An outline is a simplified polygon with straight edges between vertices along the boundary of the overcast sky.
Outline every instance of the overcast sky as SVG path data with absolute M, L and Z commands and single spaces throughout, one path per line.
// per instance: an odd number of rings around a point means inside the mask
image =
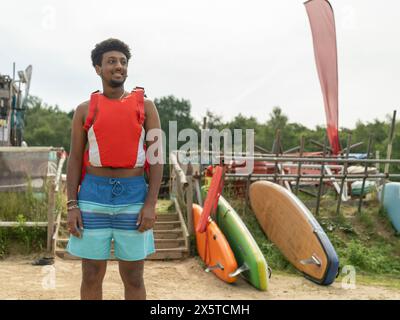
M 47 0 L 25 1 L 18 0 L 8 1 L 2 0 L 0 4 L 0 74 L 12 74 L 12 63 L 16 61 L 17 71 L 33 64 L 31 94 L 39 96 L 46 103 L 59 106 L 62 110 L 69 111 L 88 98 L 91 92 L 101 88 L 101 83 L 91 66 L 90 52 L 96 43 L 110 37 L 119 38 L 130 45 L 133 51 L 126 87 L 144 86 L 149 97 L 154 98 L 172 94 L 191 101 L 193 117 L 200 120 L 208 109 L 230 121 L 238 113 L 257 117 L 260 123 L 266 121 L 273 107 L 279 105 L 292 121 L 311 127 L 325 124 L 324 106 L 314 59 L 311 32 L 303 1 L 293 0 L 260 1 L 216 0 L 189 1 L 179 0 L 116 1 L 88 0 L 51 1 Z M 339 126 L 352 128 L 358 119 L 365 121 L 382 120 L 400 106 L 400 0 L 331 0 L 336 20 L 339 72 Z

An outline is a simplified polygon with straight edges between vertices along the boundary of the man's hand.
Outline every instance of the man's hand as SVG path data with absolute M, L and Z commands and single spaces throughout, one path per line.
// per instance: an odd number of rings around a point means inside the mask
M 144 205 L 141 210 L 138 217 L 137 225 L 139 225 L 138 232 L 143 232 L 153 228 L 155 221 L 156 221 L 155 206 L 148 205 Z
M 67 224 L 69 233 L 76 237 L 81 238 L 81 230 L 83 230 L 83 225 L 82 221 L 81 212 L 79 208 L 78 208 L 68 211 L 68 213 Z

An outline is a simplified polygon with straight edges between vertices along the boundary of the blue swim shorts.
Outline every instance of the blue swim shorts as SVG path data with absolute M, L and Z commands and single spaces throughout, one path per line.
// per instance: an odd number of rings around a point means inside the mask
M 86 259 L 103 260 L 110 259 L 112 242 L 114 247 L 114 254 L 115 258 L 126 261 L 132 261 L 143 260 L 149 255 L 155 252 L 154 238 L 152 229 L 142 232 L 138 232 L 137 219 L 147 194 L 147 185 L 143 176 L 139 176 L 124 178 L 109 178 L 86 174 L 80 188 L 78 195 L 78 203 L 81 211 L 83 224 L 82 238 L 78 238 L 71 235 L 66 250 L 72 255 Z

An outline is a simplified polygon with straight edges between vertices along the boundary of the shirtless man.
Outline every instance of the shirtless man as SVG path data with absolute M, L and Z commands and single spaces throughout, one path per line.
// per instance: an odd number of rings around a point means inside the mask
M 67 168 L 68 220 L 68 229 L 71 235 L 67 248 L 69 253 L 82 258 L 82 270 L 81 299 L 102 299 L 102 285 L 113 242 L 115 256 L 119 261 L 119 270 L 125 289 L 125 299 L 146 299 L 146 292 L 143 279 L 144 259 L 155 251 L 154 245 L 153 228 L 156 217 L 155 210 L 162 177 L 163 165 L 159 163 L 149 165 L 148 186 L 144 178 L 144 168 L 146 164 L 145 137 L 149 130 L 160 130 L 160 122 L 157 110 L 153 102 L 144 97 L 144 90 L 140 88 L 130 92 L 125 92 L 124 83 L 127 77 L 128 63 L 131 56 L 129 47 L 118 39 L 108 39 L 96 45 L 91 55 L 93 65 L 102 82 L 102 92 L 93 93 L 90 100 L 79 105 L 75 111 L 72 123 L 71 144 Z M 161 139 L 147 142 L 148 148 L 155 142 L 161 153 Z

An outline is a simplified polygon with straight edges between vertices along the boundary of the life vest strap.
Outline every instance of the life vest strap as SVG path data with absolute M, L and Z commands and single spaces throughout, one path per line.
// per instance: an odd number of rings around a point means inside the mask
M 145 97 L 144 88 L 142 87 L 135 87 L 135 90 L 134 88 L 133 93 L 135 93 L 137 98 L 137 110 L 138 122 L 142 125 L 143 125 L 145 120 L 144 101 L 144 95 Z
M 85 123 L 83 128 L 84 128 L 85 131 L 88 131 L 92 124 L 94 119 L 95 115 L 97 109 L 98 99 L 100 93 L 99 89 L 91 94 L 88 111 L 88 115 L 87 115 Z

